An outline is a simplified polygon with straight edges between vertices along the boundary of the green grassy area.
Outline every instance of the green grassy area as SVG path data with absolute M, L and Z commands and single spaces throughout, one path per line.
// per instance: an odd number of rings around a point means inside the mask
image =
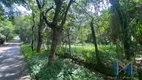
M 85 58 L 93 58 L 94 60 L 95 56 L 95 49 L 94 45 L 90 44 L 86 44 L 86 45 L 81 46 L 83 45 L 71 45 L 71 50 L 70 48 L 71 54 L 72 54 Z M 113 60 L 117 58 L 116 49 L 117 48 L 113 45 L 100 45 L 98 46 L 99 52 L 99 53 L 101 57 L 102 60 Z M 67 46 L 61 46 L 63 47 L 59 46 L 57 48 L 57 53 L 62 53 L 69 52 L 69 47 Z
M 40 79 L 41 80 L 103 80 L 103 78 L 99 77 L 99 74 L 97 73 L 92 72 L 82 66 L 76 65 L 78 64 L 73 64 L 70 59 L 66 59 L 60 58 L 56 56 L 55 59 L 55 64 L 54 66 L 50 66 L 46 63 L 48 63 L 48 52 L 45 52 L 44 50 L 40 53 L 32 52 L 31 47 L 31 46 L 27 44 L 23 44 L 21 47 L 22 52 L 26 58 L 28 65 L 28 67 L 27 67 L 32 78 L 34 78 L 35 75 L 39 77 Z M 80 49 L 81 51 L 81 46 Z

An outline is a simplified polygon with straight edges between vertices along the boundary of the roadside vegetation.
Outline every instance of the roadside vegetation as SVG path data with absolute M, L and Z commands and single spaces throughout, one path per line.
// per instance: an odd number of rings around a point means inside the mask
M 99 73 L 96 73 L 92 72 L 80 65 L 79 65 L 72 63 L 71 59 L 65 59 L 60 57 L 56 57 L 55 61 L 55 65 L 49 66 L 48 65 L 48 57 L 49 53 L 46 53 L 44 50 L 39 54 L 35 52 L 32 52 L 31 45 L 27 44 L 25 44 L 21 46 L 22 52 L 25 56 L 27 58 L 25 58 L 28 64 L 27 65 L 28 70 L 32 78 L 36 79 L 38 78 L 40 80 L 48 80 L 46 79 L 53 80 L 81 80 L 105 80 L 99 76 Z

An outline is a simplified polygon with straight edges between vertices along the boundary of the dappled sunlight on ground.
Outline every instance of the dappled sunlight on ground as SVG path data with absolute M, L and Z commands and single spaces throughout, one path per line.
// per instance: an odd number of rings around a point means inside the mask
M 23 66 L 23 58 L 24 58 L 20 53 L 20 46 L 19 46 L 20 44 L 18 38 L 16 41 L 16 39 L 10 42 L 5 43 L 5 46 L 1 47 L 0 48 L 0 80 L 20 80 L 18 79 L 21 75 L 21 71 L 23 67 L 22 64 Z

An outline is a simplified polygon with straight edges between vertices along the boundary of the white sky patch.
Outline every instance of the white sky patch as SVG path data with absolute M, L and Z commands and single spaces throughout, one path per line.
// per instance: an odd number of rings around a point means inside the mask
M 101 11 L 102 11 L 109 8 L 111 5 L 111 4 L 106 2 L 105 0 L 103 4 L 103 2 L 100 3 L 99 8 L 95 8 L 94 4 L 90 4 L 89 9 L 87 9 L 88 11 L 94 13 L 98 13 L 98 15 L 101 15 Z
M 3 7 L 5 11 L 5 15 L 9 14 L 10 11 L 19 12 L 21 16 L 22 15 L 27 15 L 32 13 L 32 11 L 27 9 L 21 5 L 14 4 L 10 7 L 9 8 L 2 4 L 2 8 Z
M 30 10 L 28 10 L 24 7 L 20 5 L 15 5 L 16 7 L 16 12 L 18 9 L 19 13 L 20 11 L 22 15 L 31 14 L 32 11 Z

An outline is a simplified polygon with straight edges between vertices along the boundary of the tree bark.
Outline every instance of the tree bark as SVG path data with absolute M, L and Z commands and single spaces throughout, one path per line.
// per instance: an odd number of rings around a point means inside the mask
M 43 35 L 41 33 L 39 29 L 38 31 L 38 41 L 37 50 L 38 54 L 40 51 L 40 47 L 41 49 Z
M 53 65 L 54 64 L 54 60 L 56 49 L 56 48 L 59 38 L 60 35 L 58 34 L 60 34 L 58 30 L 59 29 L 54 28 L 53 30 L 53 34 L 52 43 L 49 55 L 48 62 L 49 65 Z
M 43 22 L 43 13 L 40 13 L 40 23 L 38 27 L 38 39 L 37 52 L 38 54 L 40 51 L 40 50 L 42 43 L 43 39 L 42 28 L 44 23 Z
M 34 44 L 33 46 L 34 42 L 34 38 L 33 27 L 32 28 L 32 38 L 31 47 L 33 52 L 34 50 Z
M 34 18 L 35 16 L 33 10 L 32 12 L 33 20 L 32 33 L 32 39 L 31 46 L 33 52 L 34 50 L 34 30 L 35 22 Z

